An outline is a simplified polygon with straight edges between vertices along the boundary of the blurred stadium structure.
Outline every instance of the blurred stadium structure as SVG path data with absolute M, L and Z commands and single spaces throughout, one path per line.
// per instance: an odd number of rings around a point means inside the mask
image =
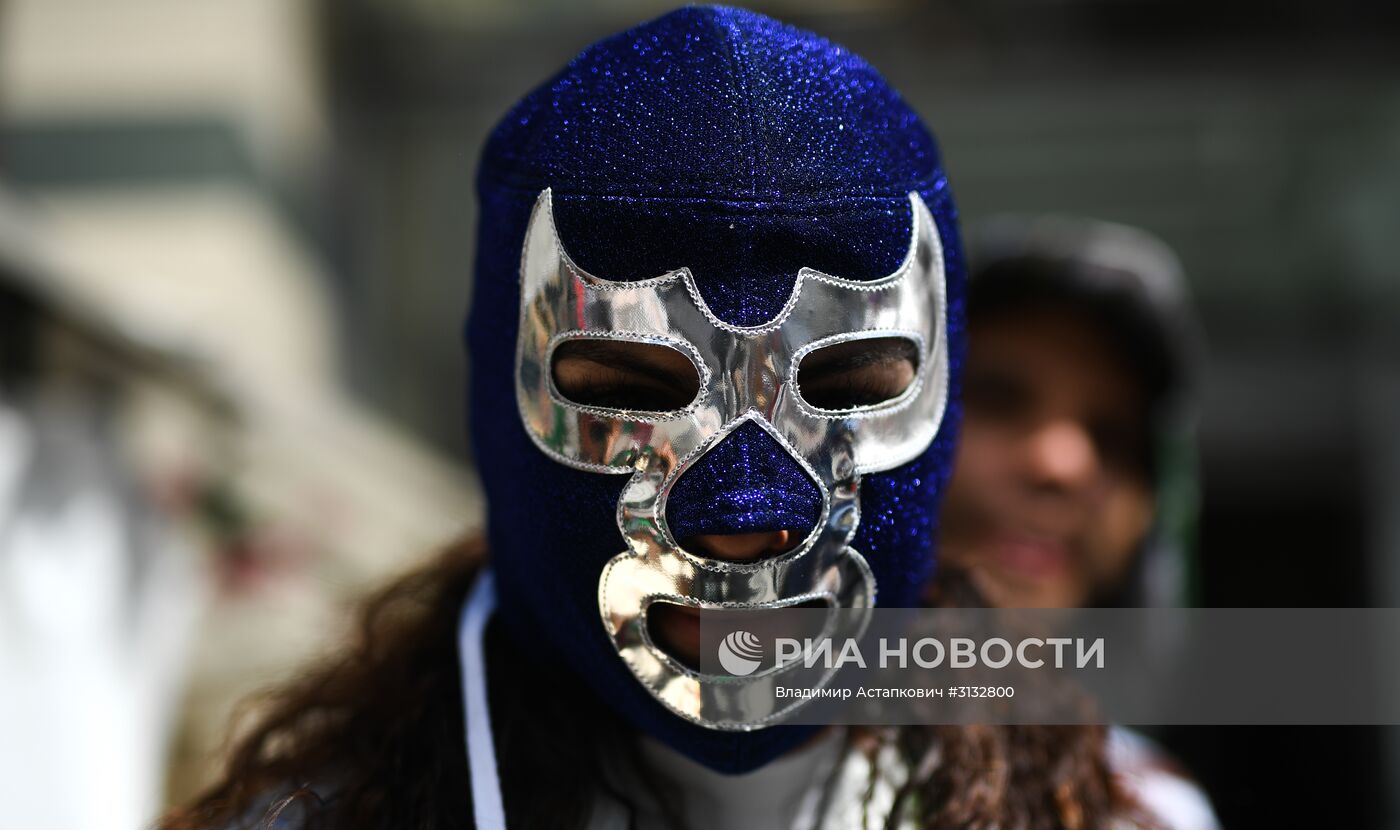
M 645 1 L 481 0 L 0 0 L 0 263 L 6 371 L 31 382 L 5 385 L 0 410 L 34 422 L 56 399 L 98 424 L 95 455 L 112 459 L 114 489 L 141 495 L 201 567 L 173 570 L 201 623 L 165 651 L 189 653 L 187 703 L 176 722 L 147 700 L 145 757 L 158 764 L 161 728 L 176 733 L 168 792 L 183 797 L 202 779 L 232 699 L 286 670 L 334 632 L 342 600 L 478 520 L 463 440 L 459 328 L 469 290 L 474 228 L 473 166 L 486 131 L 516 97 L 593 39 L 670 7 Z M 935 127 L 967 219 L 1004 211 L 1078 213 L 1139 225 L 1172 242 L 1185 262 L 1210 340 L 1202 423 L 1201 599 L 1205 605 L 1400 605 L 1400 112 L 1400 12 L 1391 4 L 1186 2 L 790 0 L 749 5 L 840 40 L 876 63 Z M 1165 736 L 1204 779 L 1226 826 L 1400 826 L 1400 734 L 1395 730 L 1233 730 L 1185 730 Z M 24 784 L 0 765 L 0 802 L 70 809 L 79 828 L 83 808 L 114 816 L 103 804 Z M 147 814 L 160 785 L 133 769 L 122 816 Z M 0 648 L 13 649 L 28 633 L 0 584 Z M 180 670 L 169 669 L 164 695 L 179 694 Z M 0 764 L 30 757 L 0 746 Z

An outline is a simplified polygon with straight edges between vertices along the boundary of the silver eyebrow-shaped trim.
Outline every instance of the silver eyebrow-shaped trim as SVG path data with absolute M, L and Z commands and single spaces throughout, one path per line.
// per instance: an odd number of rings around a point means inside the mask
M 899 282 L 916 266 L 920 236 L 920 221 L 926 221 L 920 208 L 922 201 L 916 191 L 909 194 L 911 217 L 909 243 L 900 265 L 892 272 L 876 279 L 860 280 L 844 278 L 806 267 L 798 269 L 792 290 L 780 310 L 772 319 L 753 326 L 741 326 L 729 323 L 715 315 L 697 287 L 690 268 L 683 267 L 657 276 L 635 281 L 610 280 L 582 269 L 564 247 L 553 212 L 552 188 L 545 188 L 538 198 L 535 210 L 547 224 L 562 266 L 588 289 L 600 291 L 621 291 L 659 287 L 680 280 L 701 312 L 716 328 L 744 336 L 760 336 L 776 330 L 789 317 L 799 301 L 805 281 L 812 280 L 858 291 L 879 291 Z

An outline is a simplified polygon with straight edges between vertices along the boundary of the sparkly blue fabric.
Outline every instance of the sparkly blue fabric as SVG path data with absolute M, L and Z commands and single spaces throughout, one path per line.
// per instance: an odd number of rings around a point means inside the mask
M 611 280 L 637 280 L 688 265 L 709 306 L 724 320 L 745 326 L 771 319 L 786 299 L 803 265 L 857 280 L 892 272 L 907 249 L 910 225 L 907 192 L 920 192 L 938 224 L 947 259 L 952 399 L 939 434 L 926 454 L 898 469 L 862 478 L 861 521 L 854 543 L 872 567 L 880 606 L 913 606 L 932 569 L 937 500 L 949 471 L 958 414 L 957 389 L 963 354 L 963 263 L 953 203 L 932 137 L 914 113 L 868 64 L 835 44 L 753 13 L 721 7 L 688 7 L 590 46 L 511 110 L 488 139 L 478 179 L 481 214 L 473 306 L 468 328 L 473 442 L 488 501 L 488 528 L 503 621 L 523 654 L 561 666 L 561 687 L 575 681 L 638 728 L 713 769 L 736 773 L 756 768 L 802 742 L 813 729 L 786 725 L 741 734 L 710 730 L 682 721 L 653 700 L 620 661 L 598 619 L 597 580 L 605 563 L 625 548 L 614 517 L 626 476 L 580 472 L 552 461 L 532 445 L 518 417 L 513 384 L 520 250 L 531 206 L 542 188 L 552 187 L 561 241 L 583 268 Z M 761 429 L 740 429 L 723 441 L 676 483 L 666 514 L 676 536 L 812 526 L 820 507 L 815 486 Z
M 697 535 L 746 533 L 783 529 L 797 530 L 797 538 L 803 538 L 820 521 L 822 505 L 821 490 L 788 451 L 757 424 L 747 421 L 703 456 L 677 480 L 667 501 L 666 516 L 673 537 L 681 541 Z

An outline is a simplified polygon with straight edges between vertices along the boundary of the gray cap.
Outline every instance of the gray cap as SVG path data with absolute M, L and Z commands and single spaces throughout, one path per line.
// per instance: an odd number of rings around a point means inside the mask
M 1202 334 L 1193 310 L 1180 261 L 1165 242 L 1144 230 L 1116 223 L 1064 215 L 1001 215 L 973 226 L 968 232 L 971 269 L 969 312 L 973 315 L 999 307 L 1028 307 L 1045 301 L 1076 306 L 1100 321 L 1144 373 L 1154 404 L 1171 411 L 1190 404 L 1202 353 Z

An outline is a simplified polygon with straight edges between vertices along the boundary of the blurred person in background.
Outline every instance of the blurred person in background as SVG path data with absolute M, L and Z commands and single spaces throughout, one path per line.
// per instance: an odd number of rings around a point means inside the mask
M 940 519 L 940 548 L 947 575 L 961 570 L 993 605 L 1011 607 L 1175 605 L 1184 602 L 1196 502 L 1191 390 L 1199 336 L 1179 263 L 1165 243 L 1138 228 L 1070 216 L 1006 217 L 988 221 L 971 234 L 973 263 L 968 295 L 969 353 L 963 390 L 964 416 L 954 470 Z
M 193 543 L 179 519 L 163 507 L 131 455 L 124 424 L 132 401 L 162 379 L 169 384 L 181 374 L 168 357 L 125 337 L 48 268 L 35 248 L 39 230 L 6 189 L 0 186 L 0 737 L 0 798 L 7 825 L 55 828 L 136 828 L 148 824 L 161 808 L 165 764 L 206 588 Z
M 995 218 L 974 229 L 967 305 L 969 344 L 963 390 L 963 418 L 954 470 L 940 516 L 940 568 L 928 590 L 936 603 L 953 596 L 963 603 L 1036 608 L 1100 606 L 1174 605 L 1183 603 L 1196 500 L 1191 390 L 1200 337 L 1179 262 L 1166 243 L 1137 228 L 1085 218 L 1051 215 Z M 1116 726 L 1109 731 L 1108 748 L 1113 767 L 1153 811 L 1177 828 L 1217 828 L 1218 823 L 1208 801 L 1176 761 L 1146 736 Z
M 348 395 L 338 357 L 328 270 L 283 201 L 299 157 L 317 153 L 308 31 L 310 4 L 158 1 L 117 6 L 86 0 L 22 0 L 0 4 L 0 809 L 0 825 L 55 830 L 138 830 L 212 780 L 234 702 L 295 669 L 341 628 L 342 596 L 358 596 L 437 540 L 473 524 L 474 495 L 463 471 Z M 215 32 L 220 48 L 187 50 L 185 43 L 210 43 Z
M 219 369 L 247 359 L 248 347 L 234 353 L 211 346 L 226 329 L 201 325 L 166 291 L 156 317 L 136 314 L 141 292 L 102 290 L 122 270 L 83 267 L 54 255 L 61 236 L 41 213 L 0 185 L 0 736 L 0 803 L 15 826 L 125 830 L 147 827 L 162 812 L 169 788 L 207 780 L 233 703 L 311 654 L 308 618 L 328 630 L 334 602 L 328 584 L 351 590 L 400 552 L 423 545 L 419 534 L 453 532 L 463 523 L 453 512 L 471 504 L 471 492 L 406 438 L 344 399 L 296 416 L 316 419 L 316 430 L 269 407 Z M 331 532 L 300 532 L 316 511 L 334 512 L 345 535 L 370 536 L 378 564 L 357 569 L 353 546 Z M 217 296 L 197 267 L 184 276 L 190 298 Z M 220 317 L 234 327 L 243 319 L 234 303 L 223 303 Z M 314 325 L 291 312 L 297 334 L 312 340 Z M 206 337 L 171 337 L 183 325 Z M 262 394 L 280 392 L 263 374 Z M 302 390 L 324 379 L 301 375 Z M 256 650 L 237 647 L 243 637 L 258 642 Z M 263 338 L 276 327 L 263 316 Z
M 482 214 L 471 323 L 473 437 L 487 498 L 488 538 L 455 544 L 439 561 L 387 589 L 369 605 L 352 649 L 281 691 L 234 752 L 226 778 L 163 826 L 450 827 L 1045 827 L 1159 826 L 1111 774 L 1100 727 L 914 727 L 874 730 L 765 725 L 735 730 L 726 692 L 743 688 L 686 670 L 698 647 L 698 610 L 724 602 L 765 606 L 817 589 L 848 605 L 915 605 L 932 568 L 932 520 L 951 462 L 955 407 L 943 410 L 962 364 L 962 261 L 952 200 L 931 134 L 871 67 L 840 47 L 748 11 L 691 6 L 590 46 L 501 120 L 488 143 L 477 184 Z

